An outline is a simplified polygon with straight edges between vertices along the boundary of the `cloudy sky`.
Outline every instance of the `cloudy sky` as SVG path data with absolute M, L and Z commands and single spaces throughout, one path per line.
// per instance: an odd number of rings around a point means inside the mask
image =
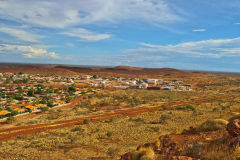
M 187 0 L 43 0 L 39 1 L 33 0 L 0 0 L 0 62 L 52 63 L 57 64 L 101 65 L 108 66 L 124 65 L 159 68 L 166 67 L 191 70 L 229 71 L 236 72 L 240 71 L 240 0 Z

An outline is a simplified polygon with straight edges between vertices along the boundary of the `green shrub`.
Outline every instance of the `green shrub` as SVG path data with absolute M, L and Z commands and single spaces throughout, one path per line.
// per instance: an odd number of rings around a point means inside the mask
M 61 109 L 57 109 L 57 112 L 62 112 L 62 110 Z
M 11 111 L 11 116 L 15 116 L 19 114 L 18 111 Z
M 188 109 L 184 106 L 179 106 L 175 109 L 180 110 L 185 110 Z
M 167 106 L 162 106 L 163 111 L 164 110 L 167 110 Z
M 81 128 L 80 127 L 76 127 L 72 129 L 71 128 L 71 132 L 74 132 L 81 131 Z
M 40 110 L 43 112 L 45 112 L 49 110 L 49 108 L 47 107 L 40 107 Z
M 112 132 L 107 132 L 106 136 L 107 135 L 109 137 L 113 136 L 112 135 Z
M 180 106 L 175 109 L 180 110 L 193 110 L 191 111 L 196 112 L 197 111 L 195 107 L 192 105 L 191 104 L 184 106 Z
M 83 123 L 85 124 L 89 124 L 89 119 L 84 119 Z
M 190 104 L 186 106 L 186 109 L 189 109 L 193 111 L 194 112 L 196 112 L 197 111 L 195 107 L 192 105 Z
M 167 122 L 165 121 L 171 119 L 171 116 L 167 114 L 162 114 L 160 118 L 161 122 Z
M 214 107 L 212 111 L 215 112 L 219 111 L 219 109 L 215 107 L 215 109 Z
M 15 119 L 13 116 L 12 116 L 11 116 L 7 118 L 6 123 L 11 123 L 16 120 Z

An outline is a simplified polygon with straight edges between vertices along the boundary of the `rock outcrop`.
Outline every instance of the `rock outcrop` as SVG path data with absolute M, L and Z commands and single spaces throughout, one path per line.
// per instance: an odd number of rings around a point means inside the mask
M 227 130 L 230 136 L 235 137 L 236 137 L 240 136 L 240 119 L 236 119 L 228 123 L 227 128 Z

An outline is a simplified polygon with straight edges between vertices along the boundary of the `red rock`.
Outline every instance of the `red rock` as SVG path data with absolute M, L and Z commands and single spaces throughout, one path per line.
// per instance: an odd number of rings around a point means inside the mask
M 183 133 L 184 134 L 196 134 L 197 133 L 196 128 L 198 127 L 192 126 L 191 127 L 190 126 L 188 130 L 184 130 Z
M 132 155 L 130 151 L 129 153 L 127 153 L 120 157 L 122 158 L 119 160 L 132 160 Z
M 235 137 L 236 137 L 240 136 L 240 119 L 236 119 L 228 123 L 227 128 L 227 130 L 230 136 Z
M 193 158 L 185 156 L 174 156 L 173 155 L 172 160 L 193 160 Z

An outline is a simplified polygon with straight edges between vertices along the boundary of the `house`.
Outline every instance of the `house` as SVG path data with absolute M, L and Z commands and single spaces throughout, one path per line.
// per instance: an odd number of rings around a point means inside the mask
M 101 78 L 96 78 L 98 79 L 94 79 L 94 81 L 97 81 L 100 82 L 104 80 Z
M 133 89 L 140 89 L 140 86 L 138 85 L 132 85 L 128 88 Z
M 155 79 L 148 79 L 146 80 L 148 84 L 156 84 L 157 82 L 157 80 Z
M 89 75 L 85 75 L 81 77 L 83 78 L 82 79 L 84 80 L 88 80 L 92 77 Z
M 27 106 L 24 108 L 31 110 L 32 111 L 36 111 L 37 109 L 37 107 L 35 106 Z
M 12 110 L 19 112 L 17 113 L 22 113 L 26 111 L 25 109 L 21 108 L 15 108 Z
M 145 89 L 149 86 L 148 85 L 147 83 L 142 83 L 138 86 L 140 86 L 140 88 Z
M 189 84 L 184 84 L 186 85 L 182 85 L 184 86 L 186 90 L 191 91 L 192 90 L 191 87 L 193 87 Z
M 0 110 L 0 116 L 7 116 L 5 115 L 12 113 L 6 110 L 2 110 L 1 112 Z
M 113 86 L 114 88 L 119 89 L 125 89 L 130 87 L 128 86 Z
M 136 81 L 134 80 L 133 80 L 129 82 L 130 87 L 131 86 L 136 85 Z
M 129 82 L 125 82 L 124 81 L 123 86 L 129 86 Z
M 57 100 L 57 103 L 61 104 L 65 104 L 65 101 L 59 100 Z

